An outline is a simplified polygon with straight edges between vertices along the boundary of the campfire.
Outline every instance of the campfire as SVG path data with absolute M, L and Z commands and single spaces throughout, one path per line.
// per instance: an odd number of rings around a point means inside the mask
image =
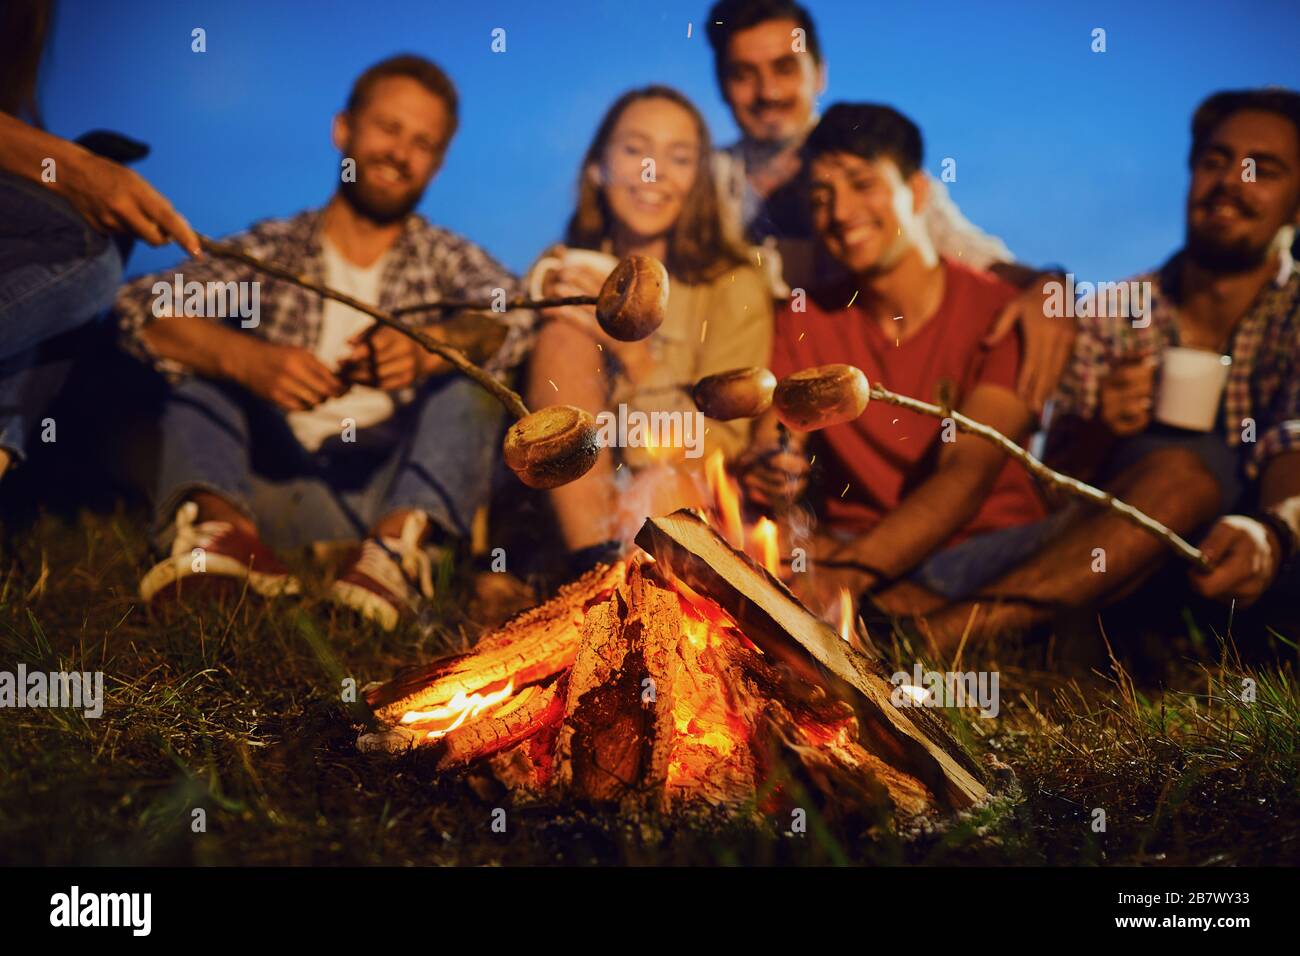
M 849 638 L 811 615 L 776 577 L 776 525 L 744 526 L 723 495 L 716 530 L 702 513 L 686 510 L 647 520 L 636 540 L 643 550 L 624 562 L 595 568 L 548 600 L 486 635 L 470 652 L 405 670 L 366 695 L 379 723 L 357 741 L 362 750 L 427 749 L 439 773 L 472 770 L 488 773 L 518 802 L 639 807 L 665 813 L 713 807 L 731 813 L 772 813 L 810 798 L 834 816 L 914 818 L 931 810 L 965 808 L 986 796 L 980 768 L 954 743 L 936 713 L 891 705 L 892 686 L 880 667 Z

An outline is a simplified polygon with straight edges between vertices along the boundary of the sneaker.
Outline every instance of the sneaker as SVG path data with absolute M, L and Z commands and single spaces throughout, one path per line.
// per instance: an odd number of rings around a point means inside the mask
M 270 597 L 300 594 L 300 583 L 256 535 L 250 535 L 236 529 L 227 521 L 209 521 L 196 524 L 198 505 L 187 500 L 178 510 L 175 520 L 176 533 L 169 556 L 152 567 L 141 580 L 140 597 L 147 603 L 165 589 L 181 590 L 183 581 L 185 590 L 193 590 L 195 584 L 237 583 L 260 595 Z
M 378 623 L 386 630 L 393 630 L 402 618 L 415 616 L 422 598 L 433 598 L 432 560 L 419 543 L 429 520 L 424 513 L 416 511 L 410 514 L 404 523 L 400 538 L 366 538 L 354 560 L 331 586 L 331 598 L 338 604 L 350 608 L 365 617 Z

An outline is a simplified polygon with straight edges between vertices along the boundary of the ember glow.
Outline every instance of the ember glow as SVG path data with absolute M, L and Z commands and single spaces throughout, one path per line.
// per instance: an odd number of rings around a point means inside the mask
M 513 694 L 514 686 L 513 678 L 500 690 L 486 694 L 458 692 L 448 703 L 426 711 L 408 711 L 401 719 L 402 724 L 421 724 L 431 722 L 446 722 L 447 726 L 431 729 L 426 736 L 430 739 L 437 739 L 455 730 L 468 720 L 474 720 L 489 709 L 507 699 Z

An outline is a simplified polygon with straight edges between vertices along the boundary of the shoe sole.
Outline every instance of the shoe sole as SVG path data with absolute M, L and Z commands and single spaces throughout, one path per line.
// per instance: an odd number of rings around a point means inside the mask
M 250 570 L 238 560 L 224 555 L 208 555 L 206 559 L 206 571 L 194 572 L 189 556 L 176 555 L 156 565 L 141 579 L 140 596 L 145 603 L 149 603 L 160 592 L 166 589 L 181 590 L 182 582 L 190 581 L 193 585 L 206 578 L 212 578 L 237 581 L 241 586 L 246 582 L 249 590 L 263 597 L 293 596 L 301 593 L 300 583 L 293 575 L 275 574 Z M 206 590 L 201 585 L 199 591 Z
M 378 624 L 387 632 L 395 629 L 400 619 L 400 614 L 392 605 L 365 588 L 347 581 L 337 580 L 331 585 L 330 596 L 333 602 L 354 612 Z

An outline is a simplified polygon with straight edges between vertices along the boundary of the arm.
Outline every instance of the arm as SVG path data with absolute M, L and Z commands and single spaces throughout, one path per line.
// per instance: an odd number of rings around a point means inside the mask
M 78 145 L 33 127 L 0 111 L 0 168 L 49 188 L 70 203 L 91 227 L 101 232 L 130 231 L 155 247 L 174 240 L 192 256 L 201 254 L 197 236 L 183 216 L 142 177 L 120 165 L 96 156 Z M 53 179 L 47 182 L 44 177 L 48 159 L 53 161 Z
M 955 440 L 942 446 L 935 471 L 910 494 L 868 534 L 847 546 L 835 558 L 861 564 L 882 577 L 893 578 L 907 571 L 933 553 L 975 516 L 1007 461 L 1000 450 L 977 436 L 955 432 Z M 961 409 L 962 413 L 1019 441 L 1027 434 L 1034 416 L 1017 395 L 997 385 L 977 384 Z
M 161 359 L 178 363 L 204 377 L 234 382 L 288 412 L 311 408 L 330 397 L 342 394 L 346 386 L 307 349 L 276 344 L 199 317 L 163 317 L 143 328 L 142 337 L 150 352 Z
M 1290 529 L 1290 543 L 1283 541 L 1278 529 L 1268 523 L 1246 515 L 1228 515 L 1219 519 L 1200 546 L 1212 566 L 1208 572 L 1192 571 L 1191 579 L 1192 586 L 1204 596 L 1222 600 L 1234 599 L 1248 607 L 1273 585 L 1287 555 L 1282 549 L 1300 540 L 1300 450 L 1289 450 L 1276 455 L 1267 462 L 1262 471 L 1259 499 L 1261 510 Z M 1296 430 L 1300 433 L 1300 422 L 1296 422 Z

